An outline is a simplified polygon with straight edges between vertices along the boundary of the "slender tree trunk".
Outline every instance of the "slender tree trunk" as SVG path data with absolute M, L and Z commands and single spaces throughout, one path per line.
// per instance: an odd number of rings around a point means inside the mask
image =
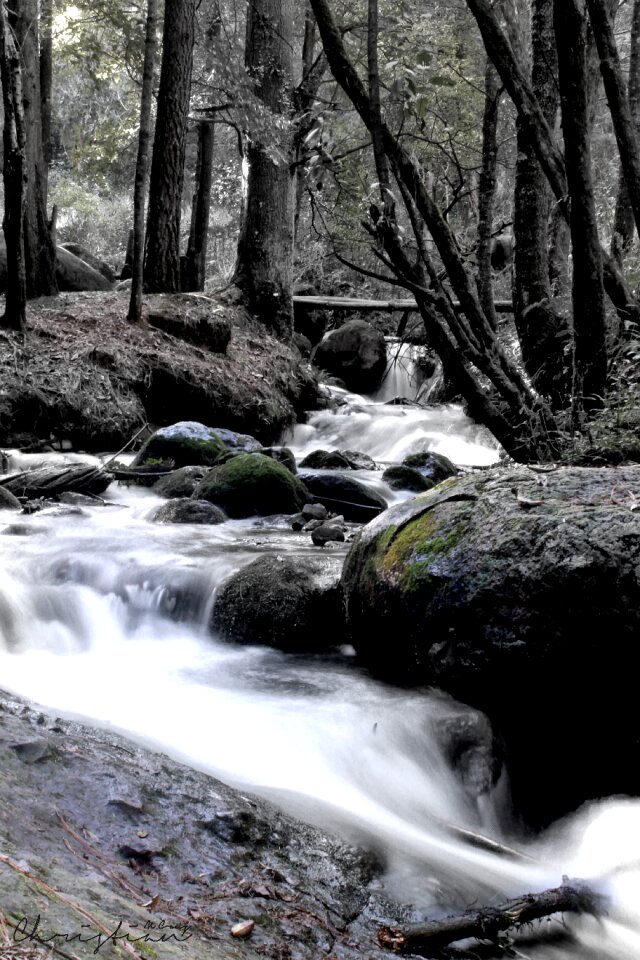
M 604 0 L 587 0 L 587 4 L 600 61 L 600 66 L 619 151 L 629 201 L 632 208 L 637 229 L 640 230 L 640 148 L 631 109 L 628 101 L 611 18 Z
M 26 165 L 26 136 L 23 109 L 23 97 L 20 59 L 8 21 L 5 5 L 0 1 L 0 65 L 2 81 L 4 112 L 4 129 L 3 133 L 4 153 L 3 171 L 5 202 L 3 225 L 7 251 L 7 284 L 5 313 L 0 322 L 4 326 L 23 331 L 26 324 L 26 301 L 27 295 L 24 244 L 24 215 L 26 203 L 27 170 Z
M 208 231 L 211 197 L 215 125 L 208 121 L 199 121 L 198 126 L 198 148 L 196 166 L 196 179 L 192 205 L 191 225 L 187 251 L 183 261 L 182 289 L 186 291 L 204 291 L 208 238 Z
M 621 266 L 625 255 L 631 247 L 634 237 L 635 221 L 633 211 L 630 204 L 623 169 L 621 165 L 619 176 L 619 182 L 615 213 L 611 252 Z M 627 95 L 634 130 L 637 131 L 640 124 L 640 0 L 634 0 L 631 30 Z
M 152 135 L 152 107 L 157 39 L 157 0 L 148 0 L 145 37 L 145 46 L 142 81 L 139 134 L 134 189 L 134 217 L 131 273 L 132 279 L 131 294 L 127 320 L 133 323 L 139 323 L 142 318 L 143 269 L 144 249 L 145 198 L 149 174 L 149 158 Z
M 491 58 L 519 114 L 525 122 L 525 128 L 556 199 L 557 205 L 563 216 L 568 219 L 568 190 L 564 160 L 554 141 L 553 135 L 528 81 L 519 64 L 507 39 L 499 25 L 490 0 L 467 0 L 467 5 L 476 19 L 488 54 Z M 601 254 L 604 267 L 604 279 L 607 292 L 622 320 L 640 322 L 640 310 L 637 302 L 625 281 L 615 260 L 602 249 Z
M 553 431 L 552 417 L 547 420 L 548 409 L 538 402 L 498 343 L 495 333 L 480 306 L 475 285 L 465 268 L 454 237 L 442 213 L 431 196 L 416 162 L 382 120 L 375 135 L 372 129 L 376 112 L 362 83 L 346 52 L 345 46 L 326 0 L 311 0 L 332 73 L 344 90 L 372 135 L 373 142 L 383 150 L 390 162 L 412 222 L 414 236 L 423 249 L 422 260 L 425 265 L 430 263 L 422 238 L 422 220 L 431 234 L 462 309 L 459 314 L 454 311 L 435 271 L 427 266 L 432 288 L 425 287 L 419 274 L 408 261 L 392 222 L 387 224 L 386 217 L 375 216 L 375 232 L 384 245 L 386 265 L 396 272 L 416 296 L 428 330 L 434 332 L 434 345 L 447 359 L 449 371 L 457 370 L 461 387 L 475 415 L 488 425 L 514 458 L 525 461 L 545 457 L 553 445 L 553 439 L 541 427 L 541 417 Z M 495 393 L 483 389 L 472 367 L 489 378 Z
M 40 76 L 40 59 L 38 29 L 38 0 L 12 0 L 8 5 L 10 22 L 13 27 L 21 55 L 23 102 L 26 144 L 27 186 L 24 233 L 25 258 L 27 281 L 27 294 L 30 298 L 58 293 L 55 275 L 55 248 L 49 227 L 45 203 L 45 181 L 42 136 Z
M 502 88 L 499 78 L 491 61 L 487 58 L 485 73 L 485 101 L 483 121 L 482 162 L 478 191 L 478 228 L 477 279 L 478 291 L 481 305 L 492 326 L 497 329 L 497 322 L 494 301 L 491 260 L 492 231 L 494 202 L 497 180 L 497 159 L 498 155 L 497 134 L 499 111 L 499 98 Z
M 53 23 L 53 0 L 40 0 L 40 39 L 40 91 L 41 113 L 43 168 L 43 193 L 45 209 L 48 205 L 48 180 L 49 166 L 52 159 L 51 138 L 53 53 L 52 27 Z
M 250 0 L 248 11 L 246 62 L 247 71 L 254 82 L 256 94 L 274 116 L 272 131 L 277 141 L 270 146 L 251 137 L 247 146 L 248 178 L 245 217 L 238 244 L 236 282 L 245 292 L 251 312 L 279 337 L 290 338 L 293 328 L 293 311 L 291 293 L 293 266 L 293 234 L 294 200 L 292 164 L 292 87 L 293 67 L 292 46 L 293 0 Z
M 575 0 L 555 0 L 554 13 L 566 167 L 571 209 L 570 223 L 572 240 L 573 268 L 572 291 L 574 329 L 574 403 L 588 411 L 600 405 L 605 392 L 607 363 L 606 342 L 606 327 L 601 250 L 598 235 L 592 177 L 588 112 L 586 65 L 586 21 Z
M 158 99 L 158 108 L 151 171 L 144 276 L 148 292 L 174 292 L 180 290 L 180 230 L 182 193 L 195 33 L 195 15 L 197 0 L 166 0 L 163 39 L 163 50 Z

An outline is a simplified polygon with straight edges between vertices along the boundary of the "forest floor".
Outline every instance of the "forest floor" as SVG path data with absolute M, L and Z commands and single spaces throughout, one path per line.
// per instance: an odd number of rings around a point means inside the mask
M 283 430 L 296 420 L 297 415 L 315 405 L 318 390 L 310 368 L 296 349 L 273 338 L 236 303 L 190 295 L 157 295 L 145 298 L 144 319 L 151 310 L 174 311 L 180 317 L 207 304 L 216 322 L 228 325 L 232 335 L 225 352 L 215 352 L 146 324 L 127 324 L 128 293 L 69 293 L 28 303 L 26 334 L 0 329 L 0 445 L 24 448 L 44 442 L 62 443 L 75 449 L 96 452 L 117 449 L 146 423 L 159 426 L 183 420 L 193 420 L 250 433 L 266 445 L 277 442 Z

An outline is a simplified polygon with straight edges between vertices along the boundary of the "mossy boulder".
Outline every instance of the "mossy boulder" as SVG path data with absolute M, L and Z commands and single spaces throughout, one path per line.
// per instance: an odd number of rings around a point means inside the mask
M 364 527 L 345 563 L 343 583 L 350 638 L 364 664 L 382 677 L 404 683 L 434 685 L 488 714 L 505 745 L 516 804 L 533 822 L 544 823 L 590 798 L 616 792 L 640 794 L 640 719 L 637 712 L 637 648 L 640 635 L 640 515 L 633 509 L 640 498 L 640 466 L 614 469 L 563 468 L 540 474 L 525 468 L 494 470 L 447 480 L 412 500 L 393 507 Z M 570 736 L 570 749 L 557 749 Z
M 181 421 L 169 426 L 160 428 L 146 441 L 132 463 L 133 467 L 143 466 L 151 461 L 173 461 L 176 467 L 195 465 L 214 466 L 227 451 L 227 446 L 213 429 L 195 421 Z
M 231 519 L 258 515 L 263 516 L 280 513 L 288 514 L 298 512 L 309 498 L 306 488 L 302 482 L 280 463 L 259 453 L 238 455 L 211 470 L 196 487 L 195 497 L 217 504 Z

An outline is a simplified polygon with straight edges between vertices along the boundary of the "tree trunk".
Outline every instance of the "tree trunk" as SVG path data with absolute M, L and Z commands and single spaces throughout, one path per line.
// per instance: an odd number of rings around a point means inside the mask
M 256 95 L 273 115 L 275 123 L 271 125 L 272 144 L 258 142 L 254 136 L 248 143 L 247 158 L 249 167 L 245 216 L 239 239 L 236 283 L 245 292 L 251 312 L 279 337 L 290 338 L 293 328 L 293 310 L 291 296 L 293 261 L 293 228 L 294 206 L 292 167 L 292 133 L 291 129 L 293 60 L 292 51 L 293 0 L 250 0 L 248 8 L 246 68 L 255 85 Z
M 48 180 L 49 166 L 52 160 L 51 141 L 52 93 L 53 43 L 52 35 L 53 15 L 53 0 L 40 0 L 41 20 L 40 69 L 40 92 L 41 114 L 43 169 L 42 167 L 44 205 L 46 210 L 48 203 Z M 51 241 L 55 243 L 55 237 Z
M 621 165 L 619 176 L 619 182 L 615 213 L 611 252 L 621 266 L 625 255 L 631 247 L 634 237 L 635 219 L 630 204 L 623 170 Z M 631 30 L 627 95 L 634 129 L 637 130 L 640 123 L 640 0 L 634 0 Z
M 143 68 L 140 114 L 140 123 L 134 189 L 133 244 L 131 270 L 132 281 L 130 302 L 127 319 L 132 323 L 140 323 L 142 315 L 145 197 L 149 174 L 149 155 L 152 136 L 152 119 L 151 115 L 156 54 L 157 8 L 157 0 L 148 0 L 145 37 L 145 48 Z
M 627 193 L 637 227 L 640 231 L 640 148 L 632 114 L 627 96 L 611 19 L 604 0 L 587 0 L 588 7 L 600 61 L 600 66 L 610 111 L 613 122 Z
M 525 368 L 536 388 L 557 406 L 565 406 L 567 401 L 568 383 L 564 373 L 563 347 L 569 337 L 568 327 L 552 307 L 549 268 L 549 230 L 550 192 L 546 177 L 527 134 L 522 118 L 517 116 L 517 155 L 514 218 L 515 251 L 514 266 L 514 314 Z M 554 128 L 558 107 L 558 96 L 556 82 L 557 62 L 553 24 L 553 0 L 533 0 L 531 46 L 531 86 L 550 130 Z
M 40 61 L 38 31 L 38 0 L 11 0 L 8 6 L 10 23 L 13 27 L 21 56 L 27 178 L 24 237 L 27 294 L 29 298 L 57 294 L 55 275 L 55 249 L 48 223 L 45 202 L 45 184 L 42 133 L 40 78 Z
M 163 39 L 163 50 L 158 99 L 158 106 L 151 172 L 144 274 L 146 289 L 150 292 L 177 292 L 180 288 L 180 233 L 181 205 L 195 32 L 195 12 L 198 0 L 166 0 Z
M 525 128 L 556 199 L 557 207 L 564 217 L 568 219 L 568 190 L 564 160 L 554 141 L 553 135 L 528 81 L 498 23 L 490 0 L 467 0 L 467 5 L 476 19 L 487 51 L 500 75 L 502 81 L 525 124 Z M 622 320 L 640 322 L 640 310 L 636 300 L 624 279 L 615 260 L 602 249 L 601 253 L 604 269 L 604 280 L 607 292 Z
M 513 457 L 522 461 L 543 458 L 552 452 L 553 424 L 544 405 L 538 403 L 513 364 L 508 360 L 479 304 L 475 285 L 467 272 L 451 230 L 427 188 L 415 161 L 384 122 L 376 120 L 377 113 L 347 53 L 341 36 L 326 0 L 311 0 L 327 57 L 333 74 L 351 100 L 371 134 L 374 146 L 383 150 L 390 162 L 411 220 L 414 236 L 421 250 L 421 260 L 429 274 L 431 289 L 424 285 L 420 270 L 408 261 L 393 220 L 374 215 L 375 228 L 370 228 L 384 246 L 384 262 L 415 295 L 429 338 L 469 403 L 470 411 L 489 427 Z M 463 312 L 457 315 L 430 261 L 423 237 L 424 224 L 431 234 Z M 476 370 L 489 378 L 496 393 L 486 390 L 481 386 Z M 377 124 L 380 128 L 374 132 L 371 127 Z
M 477 281 L 480 303 L 493 328 L 498 328 L 494 303 L 491 258 L 493 211 L 497 178 L 497 133 L 499 110 L 499 97 L 502 89 L 499 78 L 491 61 L 487 58 L 485 73 L 485 101 L 483 122 L 482 163 L 478 191 L 478 239 L 477 262 Z
M 554 0 L 554 20 L 558 58 L 558 67 L 567 178 L 571 209 L 570 220 L 573 262 L 572 295 L 574 330 L 574 374 L 573 397 L 575 409 L 590 410 L 600 405 L 605 392 L 607 367 L 606 334 L 602 262 L 597 226 L 592 178 L 585 61 L 586 47 L 586 21 L 575 0 Z
M 3 171 L 5 202 L 3 226 L 7 250 L 7 282 L 5 314 L 0 322 L 4 325 L 18 330 L 24 330 L 26 323 L 26 275 L 24 245 L 24 214 L 26 202 L 26 135 L 24 127 L 23 100 L 20 59 L 9 24 L 4 3 L 0 2 L 0 66 L 2 78 L 4 113 L 4 160 Z
M 190 232 L 187 250 L 183 262 L 182 289 L 186 291 L 204 291 L 211 195 L 215 127 L 212 122 L 201 120 L 198 124 L 198 144 L 195 191 L 193 196 Z

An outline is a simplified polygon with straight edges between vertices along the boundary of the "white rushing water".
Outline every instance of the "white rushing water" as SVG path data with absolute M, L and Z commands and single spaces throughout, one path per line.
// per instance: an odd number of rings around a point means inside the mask
M 400 691 L 372 681 L 342 659 L 290 657 L 258 647 L 239 648 L 217 642 L 207 628 L 215 587 L 229 574 L 262 553 L 307 554 L 315 551 L 307 537 L 292 532 L 285 521 L 234 521 L 211 527 L 156 525 L 148 519 L 161 501 L 148 492 L 113 487 L 106 496 L 110 505 L 61 514 L 58 507 L 26 517 L 0 510 L 0 680 L 2 686 L 64 715 L 81 717 L 121 732 L 236 785 L 261 793 L 311 821 L 337 827 L 387 853 L 389 890 L 410 903 L 431 905 L 435 914 L 558 885 L 564 876 L 583 877 L 612 899 L 608 918 L 567 921 L 577 940 L 520 945 L 516 956 L 543 958 L 640 958 L 640 801 L 619 799 L 588 807 L 533 841 L 513 833 L 502 782 L 491 796 L 472 797 L 448 763 L 437 732 L 443 719 L 463 709 L 442 695 Z M 376 455 L 386 442 L 384 460 L 399 459 L 412 443 L 461 455 L 461 462 L 490 462 L 498 456 L 493 444 L 455 408 L 421 411 L 380 407 L 352 397 L 339 414 L 318 413 L 294 435 L 297 456 L 318 446 L 356 449 Z M 520 849 L 528 859 L 512 859 L 477 849 L 446 824 L 485 834 Z

